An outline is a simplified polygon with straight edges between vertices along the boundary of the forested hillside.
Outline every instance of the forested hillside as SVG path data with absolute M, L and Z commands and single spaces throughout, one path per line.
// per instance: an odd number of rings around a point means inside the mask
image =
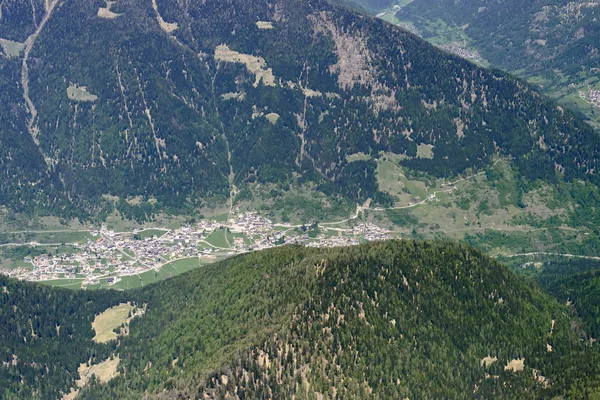
M 99 344 L 92 341 L 94 334 L 92 323 L 95 315 L 117 304 L 125 298 L 125 294 L 111 291 L 87 292 L 53 288 L 12 280 L 0 274 L 0 399 L 54 399 L 61 398 L 61 393 L 68 393 L 77 378 L 77 369 L 81 363 L 96 363 L 106 358 L 114 351 L 115 343 Z
M 347 162 L 347 156 L 359 153 L 374 154 L 384 151 L 407 156 L 404 165 L 439 176 L 452 176 L 470 168 L 484 168 L 495 154 L 514 157 L 524 177 L 552 181 L 557 173 L 572 178 L 598 180 L 597 167 L 600 139 L 588 125 L 508 75 L 481 69 L 460 58 L 443 53 L 408 32 L 320 0 L 226 1 L 194 1 L 190 2 L 125 0 L 116 2 L 68 0 L 42 3 L 14 0 L 0 5 L 1 37 L 5 39 L 0 60 L 0 92 L 4 98 L 0 116 L 2 178 L 0 200 L 4 205 L 82 217 L 111 208 L 105 194 L 122 197 L 139 196 L 157 201 L 156 208 L 199 206 L 199 198 L 228 197 L 248 182 L 295 185 L 313 181 L 320 191 L 362 201 L 371 198 L 385 205 L 392 200 L 378 189 L 374 161 Z M 416 158 L 417 147 L 424 144 L 434 146 L 432 159 Z
M 56 399 L 58 391 L 68 393 L 78 376 L 77 363 L 92 364 L 108 357 L 119 365 L 108 384 L 93 378 L 79 391 L 79 398 L 178 398 L 229 397 L 250 398 L 331 397 L 348 398 L 550 398 L 554 396 L 589 398 L 599 386 L 597 345 L 581 339 L 572 329 L 579 320 L 547 295 L 526 285 L 519 277 L 473 248 L 453 244 L 404 241 L 389 241 L 347 248 L 323 249 L 283 247 L 232 258 L 139 290 L 124 293 L 106 292 L 68 292 L 2 280 L 2 310 L 14 308 L 10 323 L 1 332 L 4 362 L 0 378 L 7 397 Z M 125 300 L 144 304 L 146 313 L 130 322 L 129 334 L 107 345 L 93 344 L 90 326 L 96 313 Z M 59 362 L 52 364 L 57 373 L 40 380 L 46 353 Z M 36 310 L 44 310 L 51 318 L 36 319 Z M 27 371 L 34 361 L 37 375 Z M 27 386 L 16 385 L 26 375 Z
M 552 260 L 540 263 L 533 274 L 534 279 L 538 282 L 540 286 L 555 297 L 561 302 L 566 303 L 573 314 L 581 317 L 583 323 L 575 327 L 581 337 L 595 341 L 600 335 L 600 261 L 596 260 L 582 259 L 562 260 Z
M 528 79 L 539 86 L 542 90 L 556 98 L 566 105 L 582 112 L 600 127 L 600 100 L 597 93 L 600 89 L 598 70 L 600 43 L 600 3 L 596 1 L 546 1 L 540 0 L 524 2 L 516 0 L 502 1 L 467 0 L 458 2 L 451 0 L 413 0 L 394 15 L 398 21 L 408 22 L 415 26 L 424 38 L 435 38 L 439 42 L 454 42 L 454 46 L 466 46 L 479 52 L 492 66 L 506 70 Z

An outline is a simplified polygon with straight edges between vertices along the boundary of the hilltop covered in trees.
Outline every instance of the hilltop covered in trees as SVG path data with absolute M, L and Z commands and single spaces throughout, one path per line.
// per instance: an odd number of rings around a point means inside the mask
M 201 398 L 206 395 L 222 398 L 277 398 L 326 396 L 346 398 L 425 397 L 452 398 L 547 398 L 557 395 L 578 398 L 589 397 L 599 386 L 597 346 L 581 339 L 570 327 L 578 320 L 552 298 L 531 287 L 499 263 L 468 246 L 435 242 L 389 241 L 347 248 L 325 249 L 283 247 L 232 258 L 133 292 L 72 293 L 4 280 L 9 293 L 0 293 L 3 309 L 17 305 L 15 318 L 28 328 L 29 310 L 20 304 L 28 301 L 34 309 L 45 309 L 56 318 L 42 319 L 35 332 L 49 331 L 79 314 L 82 347 L 61 344 L 61 349 L 77 362 L 87 359 L 94 350 L 100 359 L 112 350 L 119 359 L 118 375 L 106 385 L 93 380 L 80 393 L 81 398 L 138 398 L 143 395 L 161 398 Z M 89 326 L 94 314 L 123 300 L 147 304 L 145 316 L 131 321 L 129 336 L 119 338 L 119 345 L 95 349 L 90 342 Z M 78 374 L 66 365 L 62 381 L 35 381 L 29 387 L 41 398 L 50 398 L 73 383 Z M 37 343 L 41 352 L 56 345 L 59 337 L 43 335 L 26 343 Z M 22 337 L 4 329 L 1 340 L 18 353 Z M 14 380 L 27 371 L 27 364 L 4 366 Z M 7 392 L 22 398 L 17 385 L 5 385 Z

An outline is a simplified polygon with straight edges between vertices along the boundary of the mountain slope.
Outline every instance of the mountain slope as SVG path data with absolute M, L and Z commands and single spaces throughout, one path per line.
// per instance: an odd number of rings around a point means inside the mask
M 158 0 L 155 4 L 134 0 L 111 3 L 67 0 L 57 3 L 37 37 L 25 64 L 17 57 L 0 57 L 0 62 L 9 73 L 1 87 L 24 90 L 20 82 L 25 67 L 31 106 L 17 96 L 11 99 L 16 115 L 4 110 L 0 129 L 8 135 L 18 135 L 24 143 L 18 145 L 49 177 L 34 193 L 18 199 L 16 186 L 8 186 L 3 201 L 9 205 L 47 195 L 46 207 L 57 213 L 66 207 L 56 205 L 59 198 L 90 209 L 102 207 L 101 195 L 108 194 L 123 197 L 140 195 L 169 206 L 195 205 L 197 197 L 227 197 L 249 182 L 292 184 L 315 182 L 323 193 L 340 193 L 358 202 L 371 198 L 383 204 L 391 200 L 377 189 L 374 161 L 347 162 L 346 156 L 358 153 L 375 154 L 382 151 L 408 155 L 405 165 L 440 176 L 451 176 L 470 168 L 483 168 L 495 154 L 515 157 L 524 176 L 552 180 L 556 170 L 571 178 L 598 179 L 595 173 L 600 143 L 594 131 L 570 112 L 559 108 L 520 82 L 501 73 L 485 71 L 461 59 L 445 54 L 402 30 L 318 0 L 238 1 L 199 1 L 186 3 Z M 26 23 L 3 35 L 20 41 L 32 31 Z M 418 144 L 433 145 L 433 159 L 414 158 Z M 3 4 L 2 21 L 11 21 L 11 7 L 22 5 L 22 0 Z M 18 172 L 18 178 L 31 185 L 40 180 L 36 175 Z M 5 153 L 3 162 L 14 164 L 15 160 Z
M 105 344 L 94 343 L 91 339 L 95 336 L 91 325 L 95 315 L 125 300 L 125 295 L 117 292 L 78 292 L 15 281 L 0 275 L 0 344 L 0 399 L 21 399 L 36 398 L 40 399 L 61 398 L 60 392 L 67 393 L 73 385 L 78 366 L 82 363 L 91 362 L 97 363 L 107 357 L 115 349 L 115 343 Z
M 470 0 L 458 2 L 448 0 L 414 0 L 396 13 L 396 18 L 414 25 L 425 38 L 451 36 L 466 37 L 470 47 L 476 48 L 491 65 L 519 74 L 537 84 L 545 91 L 565 104 L 584 112 L 597 126 L 600 116 L 598 109 L 600 105 L 596 92 L 600 89 L 598 75 L 600 32 L 600 3 L 596 1 L 533 1 L 529 2 L 513 1 L 492 1 Z
M 568 395 L 576 398 L 591 394 L 598 385 L 598 355 L 596 347 L 581 341 L 570 329 L 571 320 L 563 306 L 526 284 L 506 268 L 471 248 L 452 244 L 392 241 L 347 248 L 319 250 L 297 247 L 278 248 L 233 258 L 137 291 L 123 293 L 107 304 L 106 300 L 113 292 L 88 293 L 86 309 L 79 310 L 91 325 L 90 311 L 129 299 L 145 305 L 146 313 L 129 324 L 129 336 L 119 338 L 114 357 L 120 364 L 109 386 L 93 379 L 80 393 L 81 398 L 138 398 L 142 395 L 159 398 L 242 397 L 246 398 L 331 397 L 356 398 L 408 397 L 481 398 L 535 398 Z M 23 287 L 35 290 L 36 286 L 4 280 L 3 302 L 18 305 L 29 300 L 18 297 Z M 45 295 L 36 297 L 32 307 L 62 310 L 62 292 L 45 289 Z M 3 331 L 2 343 L 13 343 L 23 339 L 14 333 Z M 15 380 L 26 365 L 18 364 L 5 366 Z M 72 307 L 78 308 L 84 294 L 73 294 Z M 74 347 L 72 358 L 89 354 Z M 55 339 L 41 335 L 37 343 L 47 343 Z M 57 321 L 40 320 L 54 330 Z M 72 376 L 63 382 L 72 382 L 78 375 L 71 369 Z M 107 354 L 98 354 L 98 362 Z

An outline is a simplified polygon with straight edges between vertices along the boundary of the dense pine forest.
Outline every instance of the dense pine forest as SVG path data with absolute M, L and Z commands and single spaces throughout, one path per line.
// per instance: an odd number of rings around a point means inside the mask
M 2 279 L 0 298 L 2 314 L 9 317 L 1 332 L 2 358 L 0 381 L 6 398 L 58 398 L 76 384 L 79 363 L 92 365 L 108 358 L 120 360 L 116 375 L 107 384 L 93 378 L 79 391 L 79 399 L 140 398 L 143 394 L 154 398 L 317 398 L 507 398 L 591 398 L 600 387 L 598 345 L 581 336 L 582 322 L 576 314 L 481 252 L 465 245 L 436 242 L 388 241 L 346 248 L 312 249 L 301 247 L 282 247 L 235 257 L 135 291 L 72 292 Z M 94 316 L 113 305 L 128 301 L 146 305 L 146 314 L 130 322 L 129 335 L 103 345 L 92 342 Z
M 600 336 L 600 261 L 581 259 L 562 260 L 558 259 L 544 262 L 530 274 L 537 283 L 560 302 L 567 304 L 570 312 L 581 317 L 582 324 L 577 326 L 578 332 L 584 339 L 595 340 Z
M 53 288 L 12 280 L 0 274 L 0 398 L 7 399 L 44 399 L 61 398 L 61 393 L 68 393 L 74 382 L 79 364 L 88 362 L 95 363 L 108 357 L 115 350 L 115 344 L 95 344 L 91 339 L 95 336 L 91 325 L 95 315 L 127 298 L 125 293 L 110 291 L 87 292 Z

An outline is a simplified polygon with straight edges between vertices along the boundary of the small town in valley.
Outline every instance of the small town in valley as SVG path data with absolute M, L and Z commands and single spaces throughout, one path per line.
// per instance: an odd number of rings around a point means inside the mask
M 328 247 L 358 244 L 362 241 L 377 241 L 391 238 L 391 232 L 370 223 L 358 222 L 349 228 L 336 227 L 336 223 L 304 225 L 276 224 L 254 212 L 246 212 L 234 216 L 225 222 L 205 220 L 175 229 L 157 227 L 149 229 L 117 232 L 104 226 L 89 230 L 89 239 L 80 243 L 69 243 L 75 251 L 61 254 L 41 254 L 25 256 L 23 265 L 6 271 L 9 276 L 28 281 L 81 281 L 82 289 L 102 282 L 111 287 L 127 277 L 134 277 L 153 271 L 157 273 L 165 266 L 183 260 L 197 259 L 198 265 L 217 261 L 228 256 L 289 244 L 298 244 L 313 247 Z

